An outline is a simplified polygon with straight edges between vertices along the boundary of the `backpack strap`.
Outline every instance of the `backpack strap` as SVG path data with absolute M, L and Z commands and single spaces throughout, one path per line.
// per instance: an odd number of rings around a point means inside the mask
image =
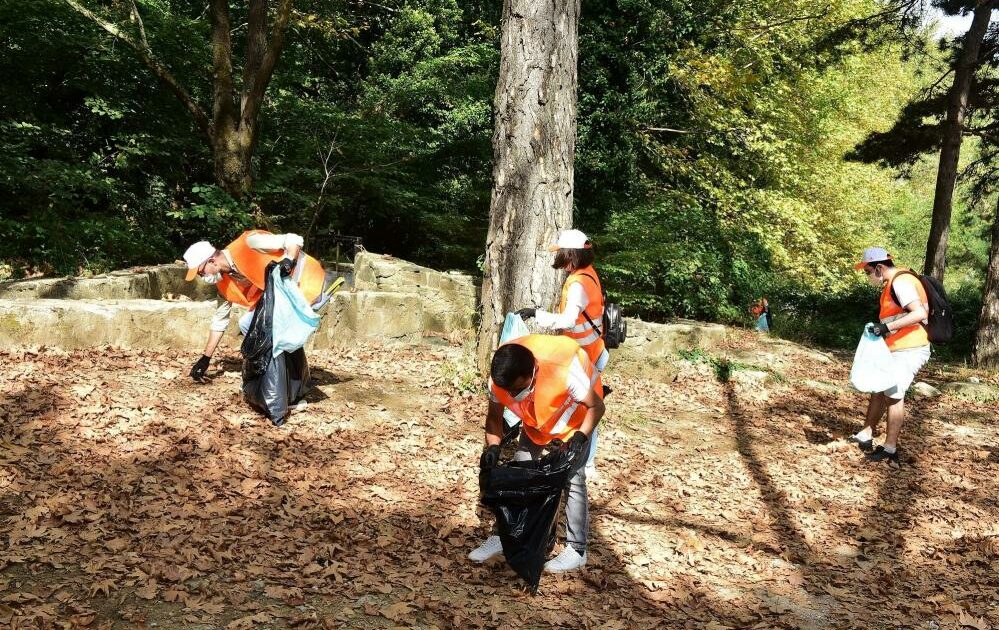
M 905 270 L 900 270 L 896 273 L 895 277 L 898 277 L 898 275 L 906 274 L 914 276 L 922 285 L 921 277 L 915 272 L 909 269 L 903 269 Z M 894 284 L 894 278 L 892 280 L 892 285 L 890 293 L 893 302 L 902 309 L 902 306 L 895 292 Z
M 593 321 L 586 312 L 584 307 L 581 311 L 584 317 L 591 326 L 599 334 L 597 335 L 603 336 L 603 332 Z M 589 278 L 593 281 L 595 285 L 600 286 L 596 279 L 591 275 L 587 273 L 582 273 L 578 275 Z M 603 291 L 601 286 L 601 290 L 603 294 Z M 605 306 L 606 309 L 606 303 Z

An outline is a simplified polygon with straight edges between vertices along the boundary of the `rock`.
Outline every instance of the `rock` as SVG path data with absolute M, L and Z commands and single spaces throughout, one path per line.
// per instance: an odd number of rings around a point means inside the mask
M 974 402 L 988 403 L 999 400 L 999 388 L 984 383 L 966 382 L 952 382 L 941 385 L 940 389 L 946 393 L 967 400 Z
M 676 320 L 666 323 L 652 323 L 626 317 L 628 337 L 615 353 L 622 358 L 645 359 L 653 357 L 672 357 L 682 350 L 702 349 L 707 350 L 716 346 L 727 337 L 727 329 L 724 325 L 685 320 Z
M 943 393 L 938 389 L 927 383 L 922 381 L 919 381 L 912 385 L 912 391 L 915 398 L 920 399 L 928 399 L 940 396 Z
M 85 300 L 40 299 L 36 300 L 0 300 L 0 348 L 22 345 L 41 345 L 72 349 L 105 345 L 112 345 L 126 348 L 199 350 L 207 339 L 211 317 L 215 309 L 215 302 L 199 301 L 174 302 L 141 299 L 129 300 Z M 233 314 L 229 331 L 235 335 L 237 318 L 245 311 L 236 309 Z
M 744 388 L 751 389 L 762 389 L 773 377 L 769 372 L 758 370 L 746 370 L 741 369 L 732 371 L 729 377 L 730 381 Z
M 477 309 L 478 289 L 474 280 L 471 276 L 455 272 L 441 272 L 386 255 L 360 252 L 354 260 L 355 288 L 359 291 L 372 291 L 415 295 L 419 297 L 423 332 L 447 334 L 459 330 L 471 330 Z
M 99 300 L 162 299 L 166 294 L 182 295 L 195 300 L 213 300 L 217 294 L 216 288 L 201 281 L 185 282 L 186 267 L 177 263 L 157 266 L 118 271 L 93 277 L 71 277 L 17 280 L 0 283 L 0 299 L 42 299 Z
M 845 391 L 843 387 L 820 381 L 805 379 L 807 380 L 802 381 L 805 385 L 813 389 L 830 393 L 840 393 Z

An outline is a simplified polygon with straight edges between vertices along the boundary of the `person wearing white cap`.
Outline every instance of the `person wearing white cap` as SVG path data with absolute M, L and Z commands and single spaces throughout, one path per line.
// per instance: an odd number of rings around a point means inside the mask
M 848 439 L 865 451 L 867 460 L 878 462 L 887 460 L 890 465 L 899 466 L 898 440 L 904 418 L 904 396 L 919 370 L 926 364 L 931 354 L 929 338 L 925 329 L 929 311 L 928 297 L 919 277 L 912 270 L 896 268 L 891 255 L 883 248 L 871 246 L 865 250 L 861 261 L 855 265 L 855 269 L 864 270 L 871 285 L 882 288 L 878 323 L 870 325 L 873 332 L 885 339 L 894 361 L 897 381 L 893 387 L 881 393 L 872 394 L 869 400 L 864 428 Z M 884 444 L 873 448 L 873 438 L 881 419 L 887 412 L 887 430 Z
M 553 268 L 568 271 L 568 277 L 563 285 L 558 312 L 554 313 L 534 308 L 523 308 L 516 312 L 524 319 L 534 317 L 540 327 L 555 329 L 577 341 L 585 351 L 598 372 L 603 372 L 610 357 L 603 339 L 602 321 L 604 313 L 604 294 L 599 277 L 593 266 L 595 258 L 592 245 L 586 235 L 581 230 L 569 229 L 559 232 L 556 243 L 548 249 L 555 253 Z M 587 473 L 595 476 L 594 462 L 596 449 L 597 433 L 593 432 L 591 437 Z
M 244 233 L 223 249 L 218 251 L 209 241 L 198 241 L 186 250 L 183 257 L 188 269 L 186 280 L 190 281 L 197 277 L 217 287 L 219 292 L 218 305 L 211 324 L 209 338 L 203 353 L 191 370 L 190 376 L 197 381 L 202 381 L 209 366 L 211 357 L 229 324 L 233 302 L 247 307 L 248 311 L 238 322 L 243 335 L 248 331 L 254 307 L 263 293 L 266 267 L 271 261 L 278 262 L 283 277 L 293 277 L 308 302 L 314 304 L 323 298 L 326 275 L 320 263 L 302 252 L 303 238 L 295 234 L 275 234 L 262 230 L 251 230 Z

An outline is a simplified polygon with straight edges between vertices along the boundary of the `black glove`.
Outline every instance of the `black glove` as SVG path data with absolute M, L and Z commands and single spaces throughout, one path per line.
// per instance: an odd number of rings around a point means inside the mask
M 576 431 L 569 439 L 566 443 L 566 450 L 573 455 L 574 460 L 586 455 L 589 450 L 589 437 L 580 431 Z
M 480 469 L 489 469 L 495 467 L 498 463 L 500 456 L 500 445 L 490 445 L 484 450 L 480 458 Z
M 206 355 L 202 355 L 200 359 L 195 363 L 190 372 L 190 375 L 195 381 L 202 382 L 210 363 L 210 357 Z
M 887 337 L 890 333 L 887 323 L 878 323 L 872 325 L 871 330 L 874 334 L 880 337 Z
M 280 274 L 282 278 L 286 278 L 290 276 L 296 264 L 296 261 L 288 258 L 283 258 L 278 264 L 280 270 Z
M 515 314 L 519 316 L 525 320 L 535 317 L 537 308 L 525 308 L 518 310 Z

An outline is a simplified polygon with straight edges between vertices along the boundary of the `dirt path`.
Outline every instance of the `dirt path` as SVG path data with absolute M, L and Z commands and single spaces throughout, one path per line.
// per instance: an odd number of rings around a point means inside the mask
M 600 439 L 599 478 L 590 482 L 592 531 L 589 570 L 569 577 L 544 577 L 538 597 L 528 596 L 501 561 L 474 567 L 464 557 L 487 533 L 490 519 L 476 505 L 483 397 L 475 391 L 461 348 L 368 348 L 309 356 L 318 384 L 307 409 L 276 430 L 245 407 L 239 396 L 238 355 L 230 354 L 209 385 L 196 386 L 186 378 L 189 358 L 111 349 L 66 354 L 51 350 L 0 353 L 0 627 L 180 628 L 335 627 L 723 628 L 940 627 L 999 628 L 999 524 L 996 407 L 942 398 L 913 404 L 903 440 L 908 463 L 899 471 L 869 465 L 841 439 L 857 428 L 863 397 L 834 387 L 846 382 L 847 366 L 807 353 L 783 353 L 770 372 L 739 374 L 741 363 L 719 371 L 718 356 L 744 357 L 760 351 L 754 336 L 739 336 L 718 355 L 614 366 L 605 380 L 615 389 Z

